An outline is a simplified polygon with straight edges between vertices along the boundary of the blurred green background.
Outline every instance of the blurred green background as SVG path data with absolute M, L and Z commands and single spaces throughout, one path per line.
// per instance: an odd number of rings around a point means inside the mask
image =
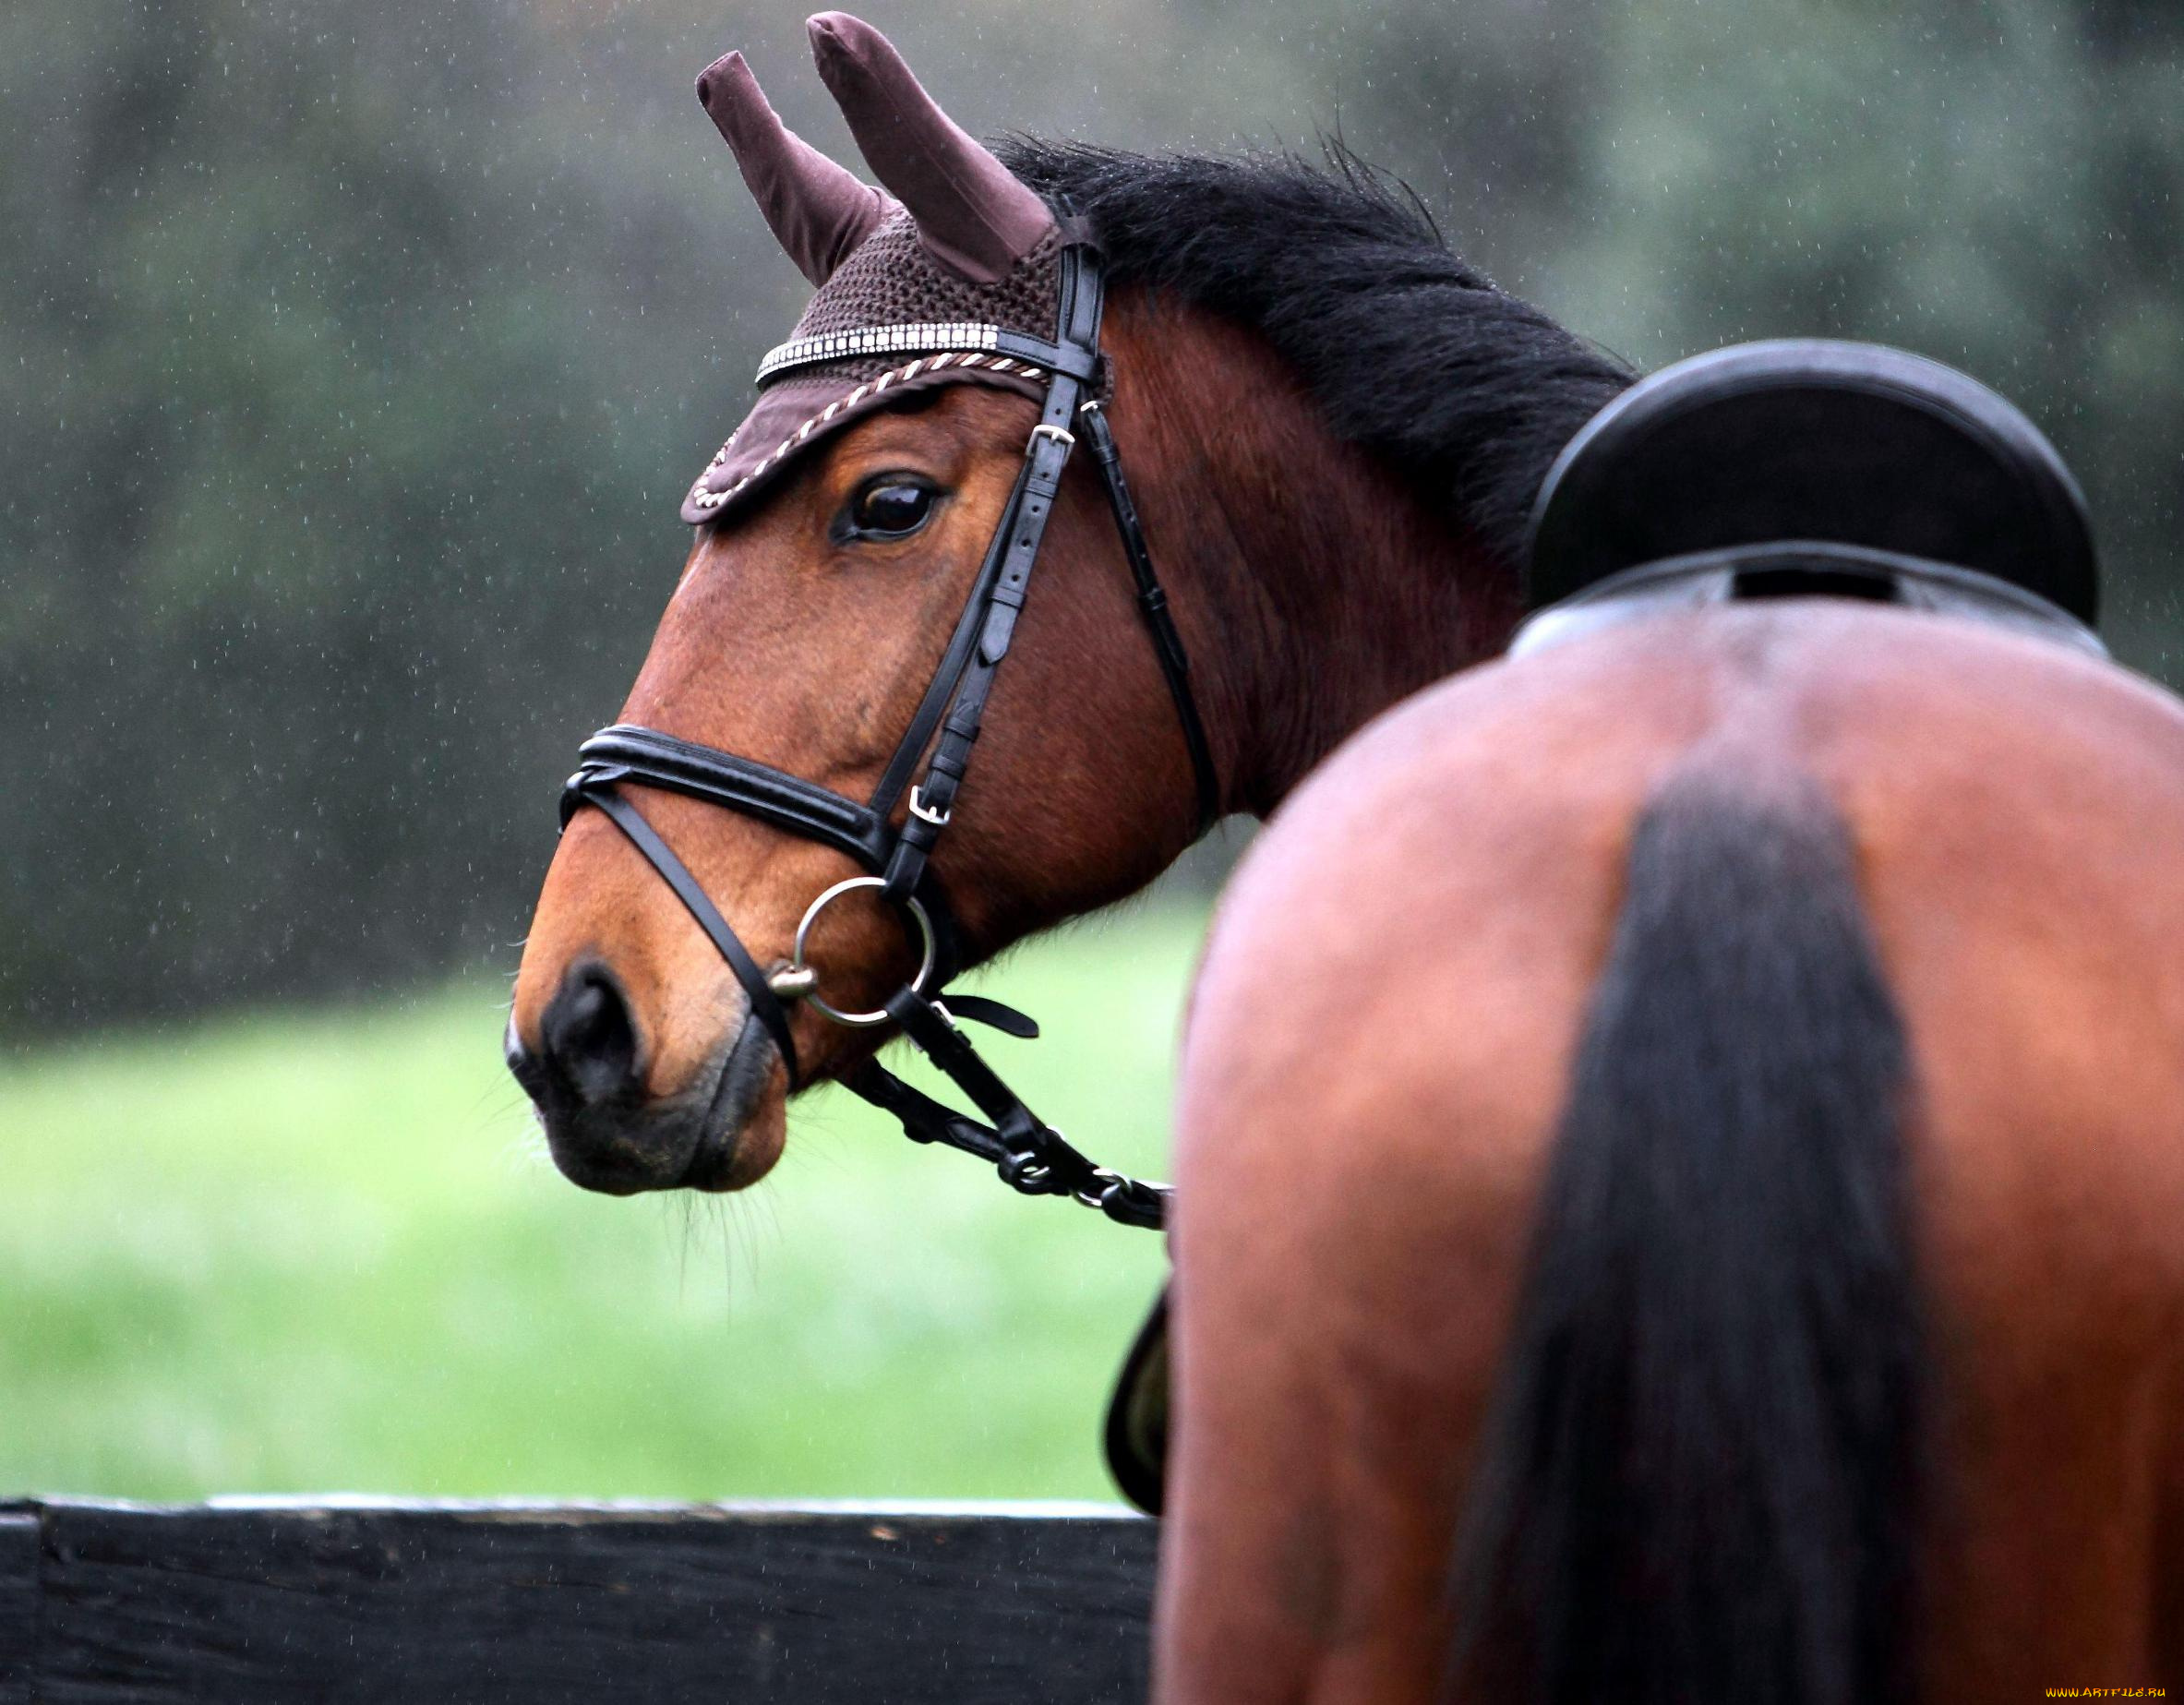
M 799 1108 L 784 1161 L 760 1190 L 730 1198 L 595 1197 L 561 1181 L 496 1056 L 504 1009 L 492 986 L 466 983 L 425 996 L 199 1026 L 182 1036 L 105 1038 L 42 1051 L 0 1072 L 0 1128 L 8 1132 L 0 1261 L 0 1489 L 62 1489 L 153 1498 L 334 1488 L 446 1495 L 1111 1497 L 1097 1449 L 1106 1388 L 1163 1273 L 1159 1241 L 1061 1201 L 1018 1199 L 970 1158 L 916 1147 L 870 1109 L 831 1088 Z M 1188 907 L 1153 906 L 1065 931 L 1014 956 L 1002 980 L 1064 1044 L 993 1042 L 990 1052 L 1034 1103 L 1104 1161 L 1157 1171 L 1170 1036 L 1201 915 Z
M 500 990 L 552 843 L 552 798 L 578 738 L 615 712 L 680 564 L 677 498 L 746 406 L 749 373 L 802 299 L 689 90 L 703 63 L 741 45 L 792 125 L 853 161 L 809 65 L 798 10 L 683 0 L 10 0 L 0 19 L 0 1487 L 151 1494 L 344 1485 L 421 1493 L 1098 1494 L 1097 1400 L 1158 1268 L 1154 1242 L 1004 1195 L 972 1164 L 911 1150 L 839 1099 L 800 1111 L 778 1180 L 726 1207 L 583 1197 L 545 1166 L 497 1063 Z M 1412 183 L 1459 251 L 1581 330 L 1648 367 L 1734 338 L 1802 333 L 1880 337 L 1962 365 L 2031 409 L 2085 480 L 2110 564 L 2110 637 L 2128 663 L 2184 680 L 2184 606 L 2172 561 L 2184 452 L 2184 10 L 2170 0 L 1627 0 L 1317 1 L 876 4 L 869 11 L 974 132 L 1021 126 L 1148 148 L 1308 147 L 1326 129 Z M 1050 1040 L 1018 1051 L 1038 1104 L 1100 1153 L 1157 1170 L 1175 1009 L 1219 849 L 1145 909 L 1026 952 L 1005 985 L 1049 1022 Z

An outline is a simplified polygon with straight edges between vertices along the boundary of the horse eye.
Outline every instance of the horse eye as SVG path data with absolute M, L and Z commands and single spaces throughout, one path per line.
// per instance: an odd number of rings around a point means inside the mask
M 858 532 L 882 536 L 902 536 L 916 532 L 930 517 L 935 494 L 927 486 L 898 480 L 885 480 L 868 486 L 856 497 L 851 507 L 851 519 Z

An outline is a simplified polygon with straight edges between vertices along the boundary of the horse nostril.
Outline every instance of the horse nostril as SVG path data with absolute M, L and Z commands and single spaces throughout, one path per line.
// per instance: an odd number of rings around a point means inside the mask
M 540 1036 L 546 1064 L 580 1102 L 590 1106 L 626 1092 L 636 1074 L 638 1047 L 633 1019 L 618 981 L 603 967 L 593 966 L 572 971 L 544 1015 Z

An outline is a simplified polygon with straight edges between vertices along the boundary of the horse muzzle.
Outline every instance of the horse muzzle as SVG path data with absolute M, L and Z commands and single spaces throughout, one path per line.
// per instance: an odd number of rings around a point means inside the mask
M 527 1041 L 512 1019 L 504 1043 L 507 1065 L 537 1110 L 556 1165 L 568 1179 L 583 1188 L 617 1195 L 679 1188 L 722 1192 L 756 1181 L 779 1152 L 780 1097 L 770 1095 L 778 1058 L 769 1034 L 748 1012 L 685 1086 L 667 1094 L 655 1093 L 647 1082 L 648 1048 L 626 991 L 610 968 L 594 959 L 572 966 L 537 1021 L 535 1041 Z

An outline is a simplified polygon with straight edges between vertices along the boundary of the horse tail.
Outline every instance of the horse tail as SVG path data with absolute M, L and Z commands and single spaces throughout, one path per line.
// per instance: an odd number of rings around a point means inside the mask
M 1478 1696 L 1557 1704 L 1868 1705 L 1912 1697 L 1908 1642 L 1923 1356 L 1903 1128 L 1912 1087 L 1907 1038 L 1866 921 L 1847 830 L 1832 804 L 1807 783 L 1760 790 L 1710 763 L 1686 767 L 1655 792 L 1635 824 L 1622 917 L 1588 1015 L 1536 1220 L 1530 1268 L 1481 1447 L 1456 1559 L 1457 1675 Z

